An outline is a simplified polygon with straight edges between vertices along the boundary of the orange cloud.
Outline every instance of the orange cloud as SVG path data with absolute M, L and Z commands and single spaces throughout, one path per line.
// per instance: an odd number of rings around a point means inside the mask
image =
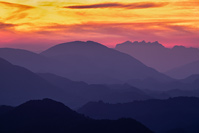
M 14 3 L 6 2 L 0 1 L 0 4 L 3 4 L 10 7 L 16 7 L 20 10 L 17 11 L 21 11 L 31 9 L 35 7 L 27 5 L 26 5 Z
M 5 15 L 7 14 L 2 15 L 5 16 L 5 20 L 7 21 L 8 20 L 17 20 L 25 18 L 28 16 L 28 13 L 25 13 L 25 11 L 35 8 L 32 6 L 30 6 L 21 4 L 6 2 L 0 2 L 0 6 L 1 4 L 5 6 L 6 6 L 7 11 L 10 11 L 10 14 Z

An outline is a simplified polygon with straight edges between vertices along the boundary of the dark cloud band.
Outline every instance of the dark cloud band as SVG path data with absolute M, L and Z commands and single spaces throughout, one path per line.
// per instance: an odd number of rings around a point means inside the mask
M 146 2 L 142 2 L 140 3 L 131 3 L 127 4 L 121 3 L 101 3 L 97 4 L 83 5 L 66 6 L 63 8 L 78 9 L 89 9 L 104 8 L 118 8 L 133 9 L 138 9 L 149 8 L 162 7 L 167 5 L 169 3 L 160 3 Z
M 4 30 L 15 27 L 16 25 L 13 24 L 0 22 L 0 30 Z

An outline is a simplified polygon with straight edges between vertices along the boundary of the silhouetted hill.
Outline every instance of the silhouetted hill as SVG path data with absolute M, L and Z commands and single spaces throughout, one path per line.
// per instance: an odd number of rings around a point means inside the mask
M 190 76 L 180 80 L 178 80 L 184 83 L 193 83 L 197 80 L 199 80 L 199 74 L 194 74 Z
M 90 85 L 83 82 L 78 82 L 69 80 L 63 77 L 58 76 L 53 74 L 46 74 L 42 73 L 44 74 L 39 74 L 40 76 L 54 85 L 57 86 L 62 89 L 69 93 L 74 94 L 75 94 L 77 98 L 78 96 L 80 101 L 77 103 L 85 103 L 85 101 L 96 101 L 101 100 L 110 103 L 117 103 L 130 102 L 136 100 L 142 100 L 149 99 L 153 98 L 164 99 L 171 97 L 184 96 L 190 96 L 199 97 L 199 75 L 193 75 L 187 78 L 180 80 L 176 80 L 169 82 L 163 83 L 165 82 L 160 82 L 151 78 L 143 80 L 132 80 L 128 81 L 128 84 L 114 84 L 110 85 L 96 84 L 90 84 Z
M 73 81 L 64 77 L 59 76 L 54 74 L 48 73 L 39 73 L 37 74 L 46 80 L 54 85 L 64 89 L 68 88 L 73 89 L 80 89 L 80 88 L 82 89 L 89 86 L 90 85 L 82 81 Z
M 0 115 L 4 114 L 12 110 L 13 109 L 15 108 L 10 106 L 1 105 L 0 108 Z
M 199 75 L 195 74 L 196 75 L 192 75 L 184 79 L 172 81 L 172 82 L 163 83 L 151 80 L 152 81 L 145 80 L 141 81 L 139 80 L 129 81 L 129 85 L 130 84 L 139 88 L 142 90 L 143 89 L 145 89 L 145 93 L 150 96 L 156 98 L 160 99 L 164 98 L 163 99 L 171 97 L 186 96 L 190 96 L 199 97 Z
M 145 81 L 137 81 L 132 82 L 133 85 L 140 88 L 141 89 L 148 88 L 144 90 L 145 93 L 150 96 L 154 98 L 161 99 L 163 99 L 173 97 L 184 96 L 188 96 L 199 97 L 199 75 L 192 75 L 184 79 L 178 80 L 172 82 L 166 83 L 155 82 L 149 81 L 151 82 L 145 80 Z
M 196 48 L 186 48 L 182 46 L 175 46 L 172 48 L 167 48 L 162 45 L 158 42 L 144 42 L 146 41 L 139 42 L 135 41 L 135 42 L 128 41 L 117 45 L 116 45 L 115 49 L 128 54 L 134 57 L 142 62 L 146 65 L 155 69 L 161 72 L 165 72 L 176 67 L 178 67 L 194 61 L 199 60 L 199 50 Z
M 0 57 L 4 58 L 13 64 L 21 66 L 26 68 L 34 72 L 45 73 L 53 73 L 58 75 L 63 76 L 76 81 L 84 81 L 88 83 L 123 83 L 131 79 L 144 79 L 150 77 L 163 81 L 167 80 L 171 80 L 170 78 L 148 67 L 147 67 L 137 60 L 130 56 L 112 49 L 108 48 L 101 44 L 95 42 L 89 41 L 85 42 L 78 41 L 74 42 L 71 42 L 57 45 L 48 49 L 40 54 L 41 55 L 26 50 L 6 48 L 0 48 Z
M 150 78 L 142 80 L 137 80 L 139 79 L 135 80 L 136 79 L 127 81 L 127 83 L 140 89 L 144 89 L 160 91 L 177 90 L 175 89 L 182 90 L 191 91 L 195 90 L 199 90 L 199 85 L 197 81 L 199 81 L 199 75 L 195 74 L 193 75 L 192 75 L 186 78 L 182 79 L 175 80 L 168 82 L 161 82 L 152 78 Z
M 6 60 L 15 65 L 21 66 L 22 67 L 27 68 L 27 69 L 37 73 L 43 72 L 44 73 L 54 73 L 55 69 L 58 69 L 63 70 L 67 68 L 61 64 L 64 64 L 60 62 L 46 57 L 42 55 L 25 50 L 21 49 L 5 48 L 0 48 L 0 57 Z
M 84 82 L 82 82 L 72 81 L 63 77 L 58 76 L 53 74 L 49 74 L 41 73 L 38 75 L 40 76 L 50 83 L 60 88 L 67 93 L 72 95 L 74 96 L 73 101 L 75 105 L 79 104 L 80 106 L 90 101 L 95 101 L 102 100 L 106 102 L 112 103 L 116 103 L 121 102 L 121 103 L 126 102 L 128 102 L 136 100 L 142 100 L 152 98 L 149 96 L 139 89 L 138 89 L 127 84 L 121 84 L 108 85 L 94 84 L 90 84 L 90 85 Z
M 13 65 L 5 60 L 0 58 L 0 105 L 6 104 L 7 105 L 17 105 L 22 102 L 24 102 L 31 99 L 38 98 L 43 98 L 47 97 L 52 98 L 59 100 L 66 100 L 68 95 L 69 94 L 65 94 L 64 95 L 62 90 L 54 86 L 39 76 L 24 68 L 17 66 Z
M 160 73 L 153 69 L 146 66 L 139 61 L 132 57 L 128 55 L 107 47 L 95 42 L 89 41 L 85 42 L 78 41 L 72 42 L 60 44 L 50 48 L 40 54 L 50 58 L 62 62 L 66 69 L 58 69 L 54 70 L 54 73 L 74 80 L 85 81 L 89 83 L 121 83 L 131 79 L 144 79 L 150 77 L 154 78 L 158 80 L 165 81 L 171 80 L 170 78 Z
M 196 61 L 180 66 L 170 70 L 165 73 L 166 74 L 174 78 L 181 79 L 182 79 L 195 74 L 199 74 L 199 60 L 197 61 Z
M 151 133 L 151 131 L 144 126 L 138 122 L 132 119 L 109 120 L 95 120 L 91 119 L 79 114 L 67 107 L 63 104 L 49 99 L 45 99 L 43 100 L 33 100 L 25 103 L 17 107 L 5 114 L 0 116 L 0 132 L 7 132 L 18 133 L 16 132 L 25 133 L 29 132 L 34 133 L 42 133 L 46 132 L 51 133 L 78 133 L 82 132 L 91 133 L 95 132 L 96 133 L 108 133 L 112 132 L 119 133 L 130 133 L 134 132 L 139 133 Z
M 130 117 L 135 119 L 143 123 L 151 129 L 157 132 L 163 133 L 168 131 L 176 133 L 176 132 L 179 128 L 181 132 L 189 133 L 192 132 L 198 132 L 199 130 L 198 126 L 199 118 L 199 98 L 189 97 L 180 97 L 176 98 L 172 98 L 167 100 L 154 100 L 140 101 L 136 101 L 131 103 L 119 104 L 108 104 L 101 102 L 91 102 L 87 104 L 77 111 L 93 118 L 102 119 L 117 119 L 123 117 Z
M 179 80 L 175 80 L 168 82 L 161 82 L 152 78 L 147 78 L 149 79 L 139 80 L 131 80 L 127 81 L 127 83 L 138 88 L 146 90 L 147 88 L 147 90 L 156 91 L 166 91 L 174 89 L 189 90 L 193 90 L 198 86 L 193 86 L 193 84 L 191 83 L 187 83 L 183 81 Z
M 50 59 L 48 59 L 45 57 L 41 55 L 25 50 L 20 49 L 6 48 L 0 48 L 0 57 L 10 62 L 15 65 L 18 65 L 26 68 L 32 71 L 36 72 L 40 71 L 45 70 L 46 65 L 50 62 Z
M 78 110 L 78 112 L 82 113 L 92 118 L 103 119 L 116 119 L 124 117 L 128 117 L 133 118 L 141 122 L 151 129 L 157 132 L 163 133 L 168 131 L 176 133 L 178 130 L 184 133 L 197 132 L 199 131 L 198 123 L 199 121 L 199 98 L 189 97 L 179 97 L 175 98 L 171 98 L 166 100 L 156 100 L 136 101 L 131 103 L 117 104 L 109 104 L 101 102 L 91 102 L 87 104 Z
M 91 41 L 84 42 L 82 41 L 73 41 L 75 42 L 70 42 L 56 45 L 52 47 L 41 53 L 41 54 L 54 57 L 56 56 L 65 55 L 71 55 L 69 54 L 76 55 L 80 55 L 87 56 L 94 55 L 92 56 L 96 55 L 101 57 L 100 53 L 101 54 L 102 54 L 101 51 L 102 50 L 106 52 L 109 51 L 107 52 L 111 51 L 105 46 L 99 43 Z

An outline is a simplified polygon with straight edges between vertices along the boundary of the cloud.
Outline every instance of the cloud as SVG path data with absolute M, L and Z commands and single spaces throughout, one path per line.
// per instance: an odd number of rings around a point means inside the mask
M 169 20 L 166 22 L 153 22 L 121 23 L 96 23 L 92 22 L 79 24 L 69 25 L 64 25 L 56 24 L 46 27 L 42 28 L 44 29 L 48 29 L 49 32 L 45 32 L 41 33 L 48 36 L 50 31 L 51 32 L 55 32 L 56 34 L 60 33 L 58 37 L 63 35 L 64 40 L 70 39 L 77 40 L 77 39 L 84 40 L 88 40 L 88 39 L 97 41 L 105 43 L 105 44 L 109 45 L 128 40 L 136 40 L 157 41 L 155 40 L 161 41 L 166 44 L 175 44 L 189 45 L 189 43 L 193 40 L 198 40 L 198 29 L 193 29 L 190 26 L 178 25 L 179 22 L 183 22 L 183 20 L 176 20 L 169 21 Z M 190 44 L 194 45 L 198 45 L 198 42 L 195 41 Z M 61 37 L 60 40 L 62 39 Z
M 190 27 L 181 25 L 168 25 L 164 26 L 166 27 L 173 30 L 178 32 L 181 33 L 185 33 L 192 34 L 192 31 L 194 31 L 194 29 Z
M 149 2 L 142 2 L 138 3 L 130 3 L 126 4 L 122 3 L 100 3 L 96 4 L 82 5 L 66 6 L 63 8 L 76 9 L 89 9 L 104 8 L 118 8 L 133 9 L 140 9 L 151 8 L 162 7 L 168 5 L 168 3 L 163 2 L 159 3 Z
M 20 12 L 21 11 L 26 10 L 34 8 L 35 7 L 31 6 L 20 4 L 15 3 L 5 2 L 0 1 L 0 4 L 3 4 L 10 7 L 18 8 Z
M 172 3 L 176 6 L 179 6 L 188 7 L 186 6 L 190 7 L 188 6 L 198 7 L 199 3 L 199 1 L 197 0 L 186 0 L 188 1 L 184 0 L 186 1 L 180 1 L 174 2 Z
M 58 24 L 51 24 L 47 26 L 44 26 L 40 27 L 38 31 L 35 31 L 36 33 L 49 36 L 47 35 L 57 34 L 57 36 L 64 36 L 69 35 L 73 36 L 72 39 L 75 36 L 82 37 L 80 36 L 89 37 L 101 37 L 103 38 L 104 36 L 108 37 L 129 38 L 135 36 L 139 38 L 150 38 L 158 37 L 162 37 L 164 38 L 170 36 L 168 37 L 173 37 L 173 35 L 179 36 L 183 36 L 185 35 L 189 36 L 195 34 L 196 30 L 192 29 L 192 27 L 187 26 L 183 26 L 177 25 L 180 21 L 181 20 L 175 21 L 174 20 L 170 21 L 169 20 L 166 22 L 158 22 L 160 21 L 154 22 L 147 22 L 127 23 L 98 23 L 92 22 L 77 24 L 66 25 Z
M 31 31 L 25 31 L 24 33 L 20 32 L 18 35 L 13 32 L 14 34 L 8 36 L 7 39 L 0 39 L 3 40 L 9 40 L 13 38 L 20 38 L 19 41 L 10 41 L 14 44 L 18 42 L 17 45 L 22 44 L 20 43 L 26 44 L 29 42 L 31 43 L 28 47 L 33 48 L 35 44 L 41 45 L 40 47 L 48 46 L 46 44 L 55 44 L 62 43 L 67 41 L 82 40 L 82 41 L 91 40 L 97 41 L 107 45 L 111 45 L 128 40 L 136 40 L 140 41 L 142 40 L 151 41 L 155 41 L 157 40 L 163 43 L 170 45 L 176 45 L 176 44 L 198 46 L 198 29 L 195 30 L 188 26 L 178 25 L 178 23 L 184 23 L 184 20 L 169 20 L 165 21 L 165 20 L 161 22 L 157 20 L 158 21 L 150 22 L 124 23 L 107 23 L 92 22 L 76 24 L 68 24 L 50 23 L 47 25 L 39 26 Z M 10 24 L 6 23 L 0 23 L 0 32 L 2 28 L 9 29 L 14 27 L 15 25 Z M 41 38 L 45 42 L 41 42 Z M 2 34 L 4 36 L 6 34 Z M 1 31 L 0 34 L 1 35 Z
M 0 30 L 7 30 L 11 28 L 13 28 L 17 25 L 6 23 L 0 22 Z
M 4 9 L 11 11 L 11 13 L 6 15 L 5 20 L 17 20 L 25 18 L 28 16 L 28 12 L 27 14 L 26 11 L 34 8 L 35 7 L 21 4 L 12 3 L 8 2 L 1 2 L 0 0 L 0 6 L 3 5 L 7 7 Z

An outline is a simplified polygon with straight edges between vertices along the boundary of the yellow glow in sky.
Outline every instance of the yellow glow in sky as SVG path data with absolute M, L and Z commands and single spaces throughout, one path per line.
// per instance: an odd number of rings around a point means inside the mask
M 38 41 L 46 42 L 51 41 L 60 42 L 78 40 L 91 40 L 101 42 L 107 45 L 113 45 L 122 41 L 130 40 L 135 41 L 133 40 L 159 41 L 167 46 L 180 45 L 192 46 L 199 47 L 199 0 L 153 0 L 149 1 L 143 0 L 87 0 L 81 1 L 83 0 L 4 0 L 0 2 L 0 46 L 11 44 L 22 41 L 25 38 L 32 40 L 38 37 Z

